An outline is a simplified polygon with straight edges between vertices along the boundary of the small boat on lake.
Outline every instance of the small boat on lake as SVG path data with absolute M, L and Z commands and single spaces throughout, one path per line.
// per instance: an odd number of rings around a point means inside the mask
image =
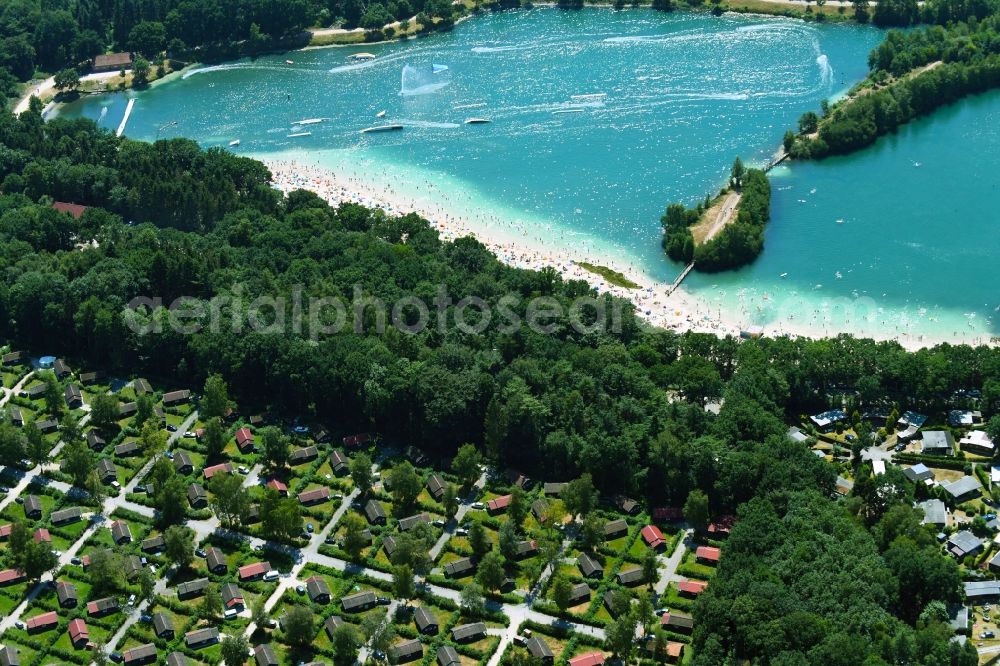
M 593 93 L 591 94 L 584 94 L 572 95 L 570 99 L 577 100 L 594 100 L 603 98 L 608 95 L 605 93 Z
M 291 60 L 287 60 L 284 62 L 288 65 L 292 65 L 295 63 Z
M 304 126 L 316 124 L 321 123 L 327 120 L 327 118 L 313 118 L 309 119 L 305 119 L 299 120 L 294 122 L 293 125 Z
M 400 124 L 391 124 L 389 125 L 385 125 L 369 127 L 361 130 L 360 133 L 376 133 L 402 130 L 404 126 Z
M 556 110 L 552 112 L 554 115 L 557 114 L 583 113 L 584 109 L 575 108 L 571 109 L 564 109 Z
M 478 118 L 472 117 L 474 118 L 469 118 L 465 120 L 465 124 L 487 124 L 491 122 L 491 120 L 482 118 Z
M 378 118 L 382 118 L 386 115 L 386 111 L 384 110 L 381 111 L 376 114 L 377 119 Z
M 295 138 L 300 137 L 311 136 L 312 132 L 300 132 L 296 133 L 293 133 L 286 135 L 286 138 Z
M 349 55 L 349 59 L 356 61 L 366 61 L 375 59 L 376 57 L 374 54 L 365 52 Z
M 240 141 L 239 139 L 235 139 L 235 140 L 230 141 L 228 145 L 231 147 L 239 146 L 240 145 Z

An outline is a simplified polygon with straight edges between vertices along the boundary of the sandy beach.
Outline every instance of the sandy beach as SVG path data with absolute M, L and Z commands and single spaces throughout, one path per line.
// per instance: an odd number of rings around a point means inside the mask
M 638 314 L 652 325 L 681 332 L 692 331 L 720 335 L 735 335 L 752 326 L 764 308 L 776 308 L 767 294 L 748 296 L 740 295 L 738 308 L 724 307 L 718 295 L 714 300 L 685 291 L 683 286 L 668 296 L 669 283 L 654 279 L 633 264 L 626 264 L 601 254 L 584 242 L 577 243 L 521 220 L 509 220 L 476 207 L 467 193 L 447 191 L 430 180 L 415 179 L 404 187 L 393 185 L 391 174 L 367 174 L 330 169 L 312 155 L 280 156 L 257 155 L 272 171 L 275 187 L 285 193 L 297 189 L 311 190 L 332 204 L 355 202 L 396 216 L 414 212 L 429 220 L 445 240 L 473 235 L 508 265 L 537 270 L 551 265 L 566 279 L 584 280 L 600 293 L 610 293 L 632 301 Z M 827 309 L 806 310 L 777 306 L 779 316 L 761 328 L 766 336 L 789 335 L 817 339 L 848 332 L 863 337 L 894 340 L 910 350 L 946 342 L 988 345 L 990 339 L 976 335 L 936 336 L 922 333 L 916 322 L 900 322 L 891 329 L 863 304 L 845 306 L 858 310 L 856 329 L 845 331 L 832 320 L 830 312 L 845 307 L 844 303 L 836 303 Z M 618 287 L 575 264 L 578 260 L 610 267 L 641 286 L 638 290 Z
M 689 330 L 725 335 L 739 335 L 740 328 L 737 322 L 709 316 L 710 306 L 681 289 L 666 297 L 668 283 L 657 281 L 630 265 L 621 265 L 605 257 L 596 256 L 585 251 L 569 252 L 539 235 L 529 235 L 527 229 L 510 222 L 498 224 L 499 219 L 471 219 L 459 215 L 436 200 L 448 196 L 437 189 L 434 198 L 409 196 L 393 188 L 377 186 L 363 179 L 335 173 L 315 163 L 302 159 L 293 161 L 262 158 L 272 171 L 275 187 L 284 192 L 300 189 L 310 190 L 334 205 L 345 202 L 356 202 L 397 216 L 414 212 L 429 220 L 445 240 L 472 235 L 490 249 L 505 264 L 516 267 L 538 270 L 547 266 L 553 267 L 566 279 L 584 280 L 600 293 L 611 293 L 634 302 L 638 313 L 651 324 L 681 332 Z M 612 285 L 603 278 L 576 265 L 575 261 L 587 261 L 610 267 L 626 276 L 642 288 L 628 289 Z M 421 187 L 432 189 L 433 183 L 422 183 Z

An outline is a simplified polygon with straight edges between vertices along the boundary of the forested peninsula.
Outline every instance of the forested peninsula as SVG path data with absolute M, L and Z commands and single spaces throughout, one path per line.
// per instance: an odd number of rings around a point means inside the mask
M 907 32 L 889 31 L 884 42 L 869 55 L 870 75 L 853 89 L 847 97 L 835 104 L 823 106 L 822 116 L 807 111 L 799 121 L 798 133 L 790 131 L 785 137 L 785 148 L 793 158 L 820 158 L 831 155 L 846 154 L 871 145 L 879 137 L 895 131 L 899 126 L 967 96 L 1000 87 L 1000 9 L 996 3 L 967 7 L 962 13 L 926 10 L 920 14 L 925 21 L 945 23 Z

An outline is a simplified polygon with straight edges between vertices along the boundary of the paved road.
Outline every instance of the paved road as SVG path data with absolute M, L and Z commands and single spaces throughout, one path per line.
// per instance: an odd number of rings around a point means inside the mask
M 682 561 L 693 534 L 693 529 L 685 529 L 682 537 L 674 551 L 666 560 L 660 559 L 660 565 L 659 567 L 660 577 L 654 589 L 658 597 L 662 596 L 671 582 L 680 582 L 688 580 L 684 577 L 676 574 L 676 570 Z
M 430 557 L 432 562 L 436 561 L 444 547 L 471 508 L 471 504 L 476 501 L 485 485 L 487 477 L 485 470 L 466 494 L 460 503 L 457 513 L 451 518 L 447 522 L 442 534 L 429 552 Z
M 44 98 L 55 94 L 55 78 L 54 76 L 32 86 L 18 102 L 15 106 L 13 112 L 16 115 L 28 110 L 31 97 L 36 96 Z M 101 72 L 86 75 L 80 78 L 81 82 L 111 79 L 119 76 L 119 71 L 112 72 Z

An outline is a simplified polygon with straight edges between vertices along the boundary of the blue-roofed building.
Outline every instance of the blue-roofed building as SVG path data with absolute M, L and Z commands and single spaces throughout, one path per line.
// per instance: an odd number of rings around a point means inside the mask
M 983 548 L 983 542 L 971 532 L 967 530 L 963 530 L 954 534 L 948 539 L 947 546 L 949 552 L 957 558 L 961 559 L 969 555 L 974 555 L 979 553 Z
M 938 499 L 930 499 L 916 504 L 917 508 L 923 511 L 924 516 L 921 522 L 925 525 L 930 524 L 939 527 L 944 527 L 947 522 L 947 511 L 944 502 Z
M 961 502 L 973 499 L 981 494 L 981 487 L 977 479 L 971 476 L 965 476 L 953 482 L 943 485 L 944 490 L 953 497 L 956 502 Z
M 810 417 L 810 419 L 817 428 L 824 432 L 828 432 L 834 428 L 836 424 L 847 420 L 847 414 L 841 409 L 833 409 Z
M 896 423 L 902 429 L 911 426 L 920 429 L 924 424 L 928 417 L 925 415 L 910 411 L 905 411 Z
M 910 467 L 902 470 L 905 477 L 914 482 L 926 482 L 934 479 L 934 472 L 923 463 L 918 463 Z
M 950 431 L 934 430 L 932 431 L 924 431 L 922 437 L 922 451 L 924 454 L 949 456 L 954 456 L 955 442 Z

